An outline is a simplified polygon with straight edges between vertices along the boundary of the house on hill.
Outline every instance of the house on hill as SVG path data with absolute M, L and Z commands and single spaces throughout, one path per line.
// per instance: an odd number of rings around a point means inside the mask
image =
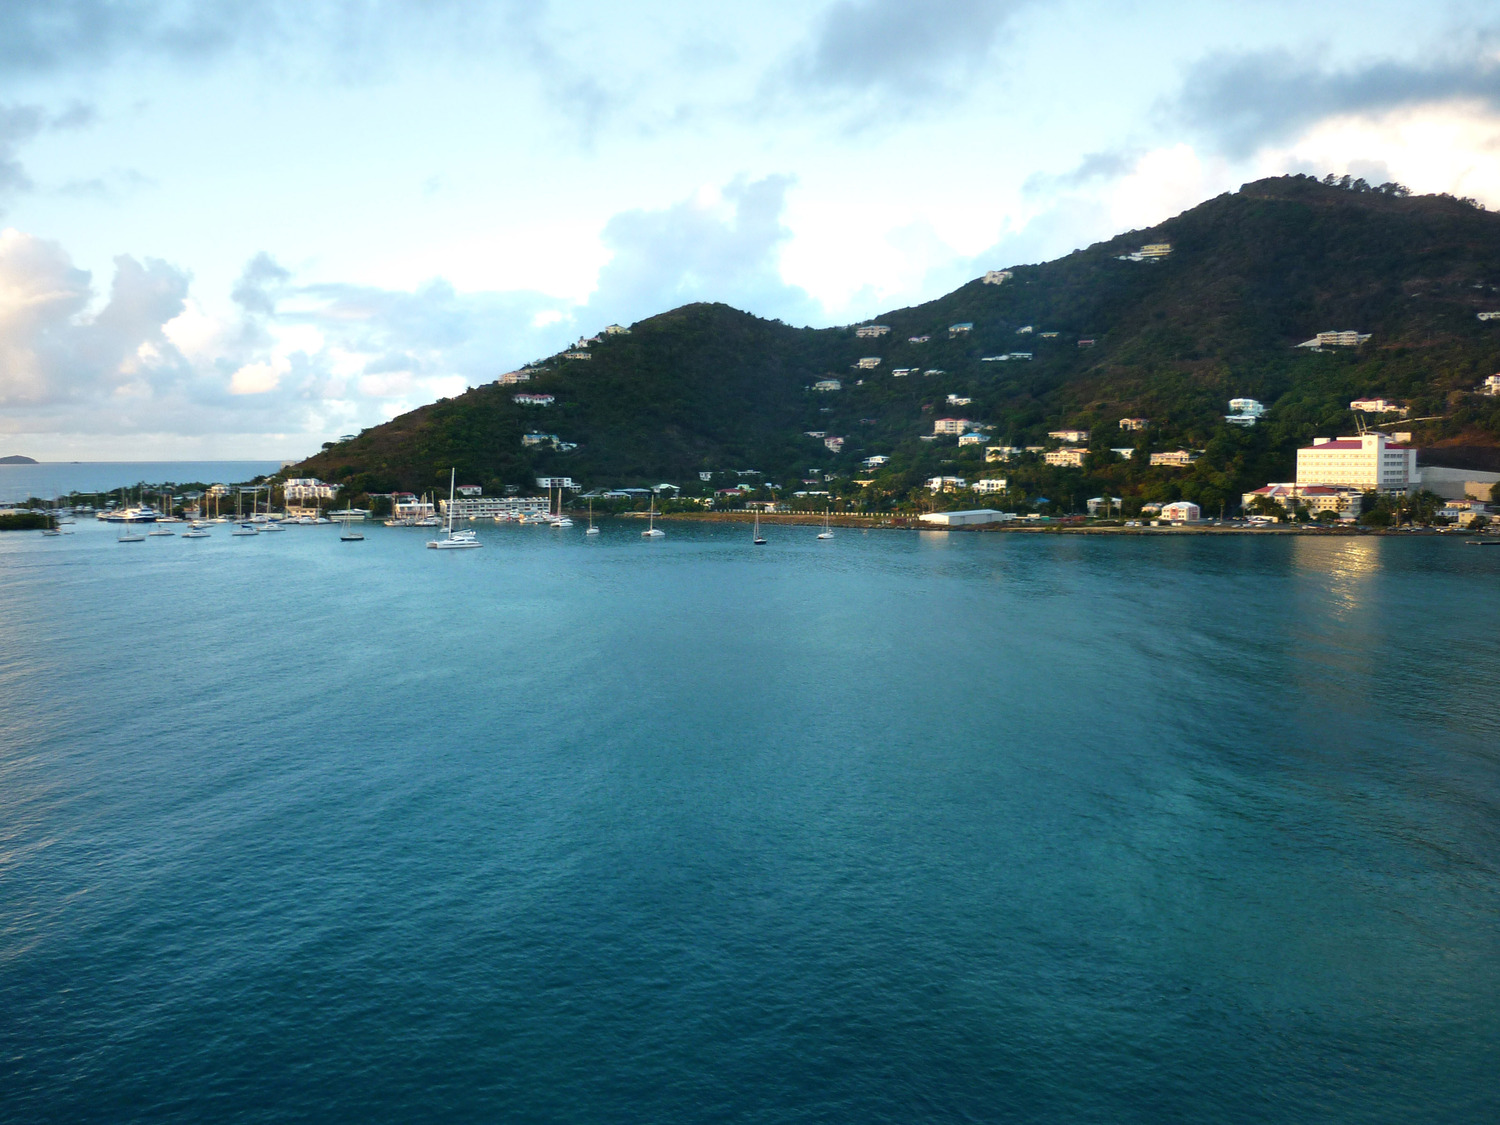
M 812 390 L 820 392 L 836 392 L 842 390 L 842 385 L 839 379 L 824 379 L 814 383 Z
M 1149 420 L 1145 418 L 1140 418 L 1124 418 L 1120 419 L 1118 425 L 1121 430 L 1136 432 L 1147 430 L 1149 424 Z
M 1087 451 L 1073 446 L 1043 452 L 1043 459 L 1046 464 L 1058 467 L 1082 468 Z
M 1295 347 L 1318 351 L 1331 347 L 1356 347 L 1370 339 L 1372 334 L 1349 330 L 1320 332 L 1312 339 L 1300 343 Z
M 984 284 L 995 285 L 1002 285 L 1004 282 L 1013 278 L 1013 271 L 1007 270 L 988 270 L 984 275 L 982 279 Z
M 948 330 L 950 337 L 954 337 L 972 332 L 973 326 L 973 322 L 961 322 L 950 325 Z
M 855 334 L 857 338 L 877 338 L 888 334 L 891 330 L 889 326 L 876 324 L 874 325 L 863 325 L 856 328 Z
M 938 435 L 948 434 L 953 435 L 961 435 L 968 431 L 973 424 L 969 420 L 960 418 L 949 418 L 945 417 L 934 420 L 933 434 Z

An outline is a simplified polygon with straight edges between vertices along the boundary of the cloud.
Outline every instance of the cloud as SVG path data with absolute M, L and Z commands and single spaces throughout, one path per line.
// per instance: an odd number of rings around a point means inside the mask
M 929 0 L 925 3 L 908 0 L 839 0 L 823 15 L 814 40 L 793 60 L 790 75 L 796 87 L 834 95 L 867 94 L 892 103 L 910 103 L 953 92 L 956 80 L 972 73 L 987 59 L 1003 27 L 1028 0 Z
M 1323 119 L 1351 115 L 1376 115 L 1407 107 L 1457 100 L 1480 102 L 1492 109 L 1500 108 L 1500 62 L 1479 52 L 1422 66 L 1388 59 L 1341 71 L 1326 71 L 1309 59 L 1283 50 L 1214 55 L 1191 68 L 1171 112 L 1232 157 L 1245 158 L 1262 148 L 1294 138 Z
M 614 255 L 600 273 L 596 290 L 580 313 L 589 323 L 616 320 L 624 323 L 692 301 L 721 301 L 763 316 L 804 322 L 817 317 L 821 309 L 805 290 L 784 282 L 779 267 L 780 248 L 792 235 L 781 218 L 791 177 L 774 174 L 752 182 L 741 176 L 723 189 L 718 199 L 692 198 L 660 210 L 624 212 L 613 217 L 604 227 L 602 239 Z
M 0 104 L 0 204 L 6 197 L 33 190 L 35 185 L 18 158 L 19 149 L 46 130 L 64 130 L 84 127 L 92 123 L 95 117 L 93 107 L 75 101 L 59 114 L 51 114 L 43 106 L 31 104 Z

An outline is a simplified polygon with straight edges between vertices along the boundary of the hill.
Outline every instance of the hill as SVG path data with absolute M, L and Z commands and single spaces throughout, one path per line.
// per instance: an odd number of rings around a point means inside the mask
M 1352 431 L 1351 398 L 1383 396 L 1408 402 L 1418 439 L 1448 463 L 1478 469 L 1500 461 L 1500 400 L 1471 393 L 1500 362 L 1500 319 L 1481 321 L 1476 314 L 1500 309 L 1500 218 L 1467 201 L 1284 176 L 1248 184 L 1145 231 L 1132 231 L 1046 264 L 1013 266 L 999 285 L 978 279 L 936 300 L 874 318 L 888 333 L 861 338 L 855 328 L 801 329 L 714 304 L 694 304 L 641 321 L 627 334 L 601 335 L 579 359 L 562 354 L 536 363 L 524 386 L 487 385 L 424 407 L 330 447 L 290 471 L 344 482 L 356 492 L 433 488 L 454 464 L 463 478 L 495 491 L 507 484 L 530 490 L 536 475 L 568 475 L 586 486 L 697 482 L 697 472 L 758 469 L 780 484 L 831 475 L 834 491 L 856 492 L 861 459 L 877 453 L 891 457 L 872 489 L 889 500 L 939 472 L 972 478 L 985 471 L 982 448 L 926 441 L 934 418 L 952 414 L 986 424 L 994 444 L 1044 446 L 1049 429 L 1091 429 L 1094 449 L 1087 471 L 1054 469 L 1025 458 L 1009 474 L 1069 500 L 1094 490 L 1154 500 L 1185 495 L 1216 507 L 1244 489 L 1290 475 L 1295 447 L 1316 435 Z M 1154 469 L 1109 455 L 1108 448 L 1131 446 L 1205 450 L 1191 470 Z M 1261 424 L 1248 430 L 1223 423 L 1230 397 L 1253 397 L 1270 408 Z M 1362 346 L 1315 351 L 1295 346 L 1322 331 L 1347 329 L 1371 335 Z M 1150 430 L 1125 435 L 1116 424 L 1121 417 L 1149 417 Z M 1130 260 L 1147 243 L 1171 243 L 1169 256 Z M 517 392 L 554 396 L 547 407 L 513 402 Z M 807 432 L 845 437 L 837 454 Z M 576 448 L 522 442 L 533 431 Z M 813 389 L 827 378 L 840 381 L 839 390 Z
M 39 462 L 32 458 L 22 455 L 9 455 L 0 458 L 0 465 L 38 464 Z

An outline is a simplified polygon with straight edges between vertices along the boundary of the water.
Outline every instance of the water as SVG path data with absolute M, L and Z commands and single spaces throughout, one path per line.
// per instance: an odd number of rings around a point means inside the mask
M 336 528 L 294 528 L 279 536 L 117 544 L 114 529 L 80 523 L 74 536 L 0 535 L 0 1118 L 6 1121 L 1043 1122 L 1462 1122 L 1494 1120 L 1500 1107 L 1500 555 L 1449 539 L 1101 538 L 848 532 L 819 544 L 812 528 L 769 528 L 770 546 L 752 549 L 747 527 L 671 525 L 659 543 L 622 521 L 588 542 L 581 529 L 483 528 L 486 551 L 432 553 L 421 530 L 366 528 L 366 543 L 340 544 Z
M 73 493 L 96 493 L 132 487 L 139 483 L 240 482 L 279 471 L 282 461 L 169 462 L 47 462 L 31 465 L 0 465 L 0 503 L 16 503 L 33 497 L 48 499 Z

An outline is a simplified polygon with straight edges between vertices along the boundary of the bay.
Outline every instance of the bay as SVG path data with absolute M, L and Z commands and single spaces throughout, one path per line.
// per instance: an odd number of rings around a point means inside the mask
M 283 461 L 167 461 L 163 462 L 45 462 L 29 465 L 0 465 L 0 503 L 17 503 L 31 498 L 50 499 L 76 492 L 84 493 L 103 492 L 132 487 L 140 483 L 236 483 L 279 471 Z
M 482 527 L 483 551 L 427 552 L 422 530 L 367 527 L 365 543 L 341 544 L 333 527 L 295 527 L 280 535 L 125 543 L 90 521 L 68 536 L 0 535 L 0 1118 L 7 1121 L 404 1120 L 628 1121 L 1449 1122 L 1495 1119 L 1500 1051 L 1500 555 L 1452 539 L 982 535 L 770 528 L 764 549 L 740 526 L 667 524 L 660 542 L 621 519 L 591 541 L 577 528 Z

